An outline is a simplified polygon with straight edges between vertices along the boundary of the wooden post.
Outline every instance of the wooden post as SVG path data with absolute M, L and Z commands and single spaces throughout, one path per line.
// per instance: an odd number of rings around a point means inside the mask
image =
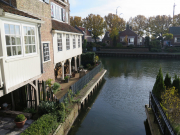
M 42 85 L 43 93 L 43 101 L 46 101 L 46 86 L 44 81 L 42 81 Z
M 40 99 L 40 93 L 41 95 L 40 90 L 40 84 L 39 79 L 37 83 L 39 83 L 37 85 L 38 89 L 39 101 Z
M 14 101 L 13 92 L 11 92 L 12 105 L 12 110 L 15 110 L 15 106 Z

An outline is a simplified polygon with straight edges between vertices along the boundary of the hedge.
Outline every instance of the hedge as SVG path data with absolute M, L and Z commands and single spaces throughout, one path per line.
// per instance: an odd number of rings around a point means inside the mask
M 57 117 L 55 115 L 51 114 L 45 114 L 36 121 L 30 125 L 30 127 L 26 129 L 23 133 L 20 134 L 22 135 L 47 135 L 57 128 L 59 124 L 57 121 Z
M 87 63 L 88 64 L 94 65 L 95 59 L 95 53 L 93 52 L 89 52 L 87 53 L 83 53 L 81 56 L 81 62 L 84 67 L 86 67 Z

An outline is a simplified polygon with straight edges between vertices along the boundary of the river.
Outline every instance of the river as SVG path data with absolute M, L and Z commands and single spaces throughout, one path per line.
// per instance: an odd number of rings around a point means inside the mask
M 146 120 L 147 118 L 145 112 L 145 104 L 149 104 L 149 91 L 151 91 L 153 87 L 159 68 L 162 67 L 164 77 L 168 71 L 172 78 L 174 77 L 175 73 L 179 75 L 180 68 L 179 64 L 179 60 L 174 59 L 158 59 L 136 58 L 129 58 L 105 57 L 100 58 L 105 69 L 107 69 L 107 73 L 104 77 L 105 79 L 98 90 L 91 98 L 91 99 L 82 110 L 80 114 L 71 129 L 68 135 L 150 135 L 149 127 Z

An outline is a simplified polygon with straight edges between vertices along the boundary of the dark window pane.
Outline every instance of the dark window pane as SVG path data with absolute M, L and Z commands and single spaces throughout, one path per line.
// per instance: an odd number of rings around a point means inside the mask
M 16 56 L 17 54 L 16 46 L 13 46 L 12 49 L 13 53 L 12 51 L 14 57 L 15 54 Z
M 21 45 L 21 41 L 20 37 L 16 37 L 16 45 Z
M 29 52 L 28 45 L 26 45 L 25 48 L 25 53 L 28 54 Z
M 35 38 L 36 37 L 32 36 L 32 44 L 35 44 Z
M 32 44 L 31 36 L 28 37 L 29 44 Z
M 7 47 L 7 56 L 12 56 L 11 53 L 11 47 Z
M 37 52 L 36 51 L 36 47 L 37 46 L 33 45 L 33 53 Z
M 6 36 L 6 45 L 11 45 L 10 36 Z
M 33 52 L 32 47 L 32 45 L 29 45 L 29 53 L 32 53 Z
M 30 27 L 27 27 L 28 36 L 29 35 L 31 35 L 31 31 Z
M 24 40 L 25 44 L 29 44 L 28 40 L 28 36 L 24 36 Z
M 16 39 L 14 36 L 12 37 L 11 38 L 12 45 L 16 45 Z
M 22 54 L 21 47 L 22 46 L 17 46 L 17 50 L 19 56 L 20 55 Z

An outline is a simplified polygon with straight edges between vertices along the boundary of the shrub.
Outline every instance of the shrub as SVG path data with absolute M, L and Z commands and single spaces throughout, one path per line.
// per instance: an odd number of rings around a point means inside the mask
M 122 43 L 117 43 L 116 47 L 122 47 L 123 46 Z
M 153 93 L 160 102 L 161 100 L 161 93 L 165 91 L 165 88 L 163 78 L 162 70 L 160 67 L 159 71 L 158 75 L 157 75 L 155 84 L 154 84 L 152 92 L 153 92 Z
M 176 75 L 175 74 L 175 79 L 173 80 L 173 84 L 172 85 L 176 88 L 174 89 L 178 89 L 178 93 L 180 93 L 180 78 Z
M 151 48 L 151 50 L 149 51 L 154 52 L 161 52 L 163 50 L 155 48 Z
M 164 80 L 164 85 L 165 83 L 166 88 L 170 88 L 172 84 L 171 83 L 171 78 L 168 73 L 167 73 Z
M 106 43 L 102 43 L 102 46 L 105 47 L 106 45 Z
M 24 115 L 22 114 L 20 114 L 16 116 L 15 121 L 17 122 L 21 122 L 25 120 L 26 119 Z
M 53 79 L 50 79 L 46 80 L 46 86 L 47 84 L 50 88 L 52 84 L 51 82 L 53 81 Z
M 69 79 L 69 76 L 65 76 L 64 79 L 67 80 Z
M 61 87 L 59 83 L 55 82 L 53 85 L 53 93 L 55 94 L 60 88 Z
M 33 108 L 27 108 L 23 110 L 23 112 L 30 113 L 36 113 L 37 111 Z
M 66 113 L 65 112 L 65 107 L 64 103 L 60 103 L 62 104 L 59 104 L 57 114 L 56 113 L 57 117 L 58 122 L 59 122 L 63 123 L 65 120 Z
M 57 104 L 55 102 L 47 101 L 43 101 L 39 104 L 38 113 L 41 115 L 55 112 L 57 107 Z
M 83 53 L 81 56 L 81 61 L 83 66 L 84 66 L 85 68 L 86 64 L 90 64 L 93 65 L 95 61 L 95 53 L 93 52 L 89 52 L 87 53 Z
M 30 127 L 25 130 L 21 135 L 47 135 L 49 134 L 58 127 L 57 117 L 55 115 L 51 114 L 45 114 L 36 121 L 30 125 Z

